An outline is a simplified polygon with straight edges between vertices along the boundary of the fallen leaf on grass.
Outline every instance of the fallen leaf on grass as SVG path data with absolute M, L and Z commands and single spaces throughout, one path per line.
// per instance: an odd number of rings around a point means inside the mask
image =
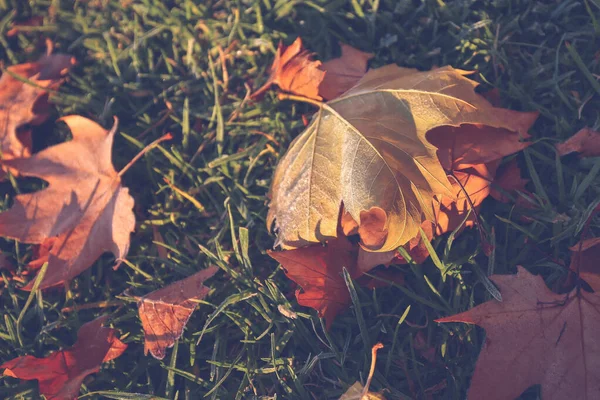
M 322 106 L 307 129 L 294 141 L 278 165 L 271 188 L 271 201 L 267 222 L 269 227 L 275 227 L 278 237 L 277 244 L 286 250 L 336 237 L 340 203 L 361 226 L 361 212 L 377 206 L 387 214 L 385 229 L 387 233 L 384 243 L 375 250 L 383 252 L 393 250 L 415 237 L 423 220 L 432 219 L 432 201 L 435 195 L 444 194 L 451 197 L 455 194 L 436 153 L 437 149 L 425 138 L 428 131 L 443 126 L 461 127 L 472 125 L 477 129 L 481 126 L 502 131 L 492 137 L 512 132 L 516 138 L 527 137 L 527 130 L 536 116 L 493 107 L 482 97 L 473 91 L 477 84 L 464 76 L 468 73 L 448 67 L 422 72 L 390 65 L 386 67 L 368 71 L 358 84 L 338 98 Z M 494 148 L 482 153 L 459 146 L 464 156 L 458 164 L 481 162 L 500 155 Z M 453 143 L 460 142 L 458 134 Z
M 586 281 L 595 292 L 600 292 L 600 267 L 599 263 L 600 259 L 600 237 L 587 239 L 580 242 L 570 248 L 571 252 L 571 261 L 569 269 L 575 273 L 578 273 L 580 278 Z
M 331 240 L 325 245 L 318 244 L 293 250 L 283 251 L 268 251 L 269 255 L 281 264 L 287 277 L 297 283 L 301 288 L 296 291 L 296 297 L 300 305 L 310 307 L 318 311 L 319 317 L 325 318 L 327 329 L 331 326 L 336 315 L 346 309 L 350 302 L 350 295 L 342 274 L 342 269 L 346 268 L 353 279 L 363 274 L 357 269 L 358 246 L 351 243 L 343 234 L 340 238 Z
M 280 263 L 287 277 L 299 285 L 301 289 L 296 290 L 296 297 L 300 305 L 313 308 L 318 311 L 318 315 L 326 320 L 327 330 L 331 326 L 336 316 L 347 308 L 350 303 L 350 295 L 342 274 L 343 268 L 346 268 L 351 277 L 362 285 L 371 289 L 378 287 L 389 286 L 385 281 L 363 275 L 381 263 L 387 266 L 397 257 L 396 252 L 382 253 L 364 251 L 357 243 L 351 241 L 348 237 L 340 233 L 340 237 L 330 240 L 324 244 L 317 244 L 292 250 L 280 251 L 268 251 L 269 255 Z M 372 275 L 396 284 L 402 284 L 404 280 L 404 275 L 396 271 L 378 271 Z
M 275 83 L 283 91 L 313 99 L 320 100 L 319 91 L 319 85 L 326 73 L 319 69 L 321 62 L 312 60 L 312 53 L 303 47 L 301 38 L 297 38 L 289 47 L 285 47 L 280 41 L 271 69 L 270 75 L 266 83 L 250 97 L 254 99 L 259 98 Z
M 480 353 L 468 393 L 468 399 L 509 400 L 516 398 L 532 385 L 541 384 L 542 396 L 546 400 L 581 399 L 600 399 L 600 338 L 597 334 L 600 330 L 600 298 L 598 294 L 576 289 L 566 295 L 556 294 L 549 290 L 541 277 L 532 275 L 520 266 L 516 275 L 495 275 L 490 278 L 501 290 L 503 302 L 489 301 L 466 312 L 437 320 L 442 323 L 461 322 L 479 325 L 486 330 L 486 341 Z
M 116 338 L 116 330 L 101 326 L 109 317 L 103 316 L 81 326 L 78 332 L 76 343 L 69 349 L 53 352 L 47 357 L 40 359 L 30 355 L 16 358 L 0 365 L 0 369 L 4 369 L 4 375 L 25 380 L 39 380 L 39 392 L 49 400 L 71 400 L 77 398 L 83 381 L 87 376 L 100 370 L 101 364 L 112 360 L 120 356 L 128 346 Z
M 367 62 L 373 57 L 372 53 L 363 52 L 348 45 L 341 43 L 341 56 L 323 63 L 320 68 L 325 71 L 325 75 L 319 86 L 318 92 L 324 99 L 329 100 L 336 98 L 354 86 L 364 75 L 367 69 Z
M 134 202 L 127 189 L 121 186 L 121 180 L 111 162 L 112 143 L 117 126 L 116 122 L 110 132 L 88 119 L 78 116 L 69 116 L 62 119 L 71 129 L 73 137 L 71 141 L 50 147 L 28 158 L 21 158 L 3 161 L 3 165 L 15 170 L 21 175 L 38 177 L 48 182 L 48 187 L 37 192 L 16 196 L 12 208 L 0 214 L 0 236 L 12 238 L 27 243 L 43 243 L 46 239 L 56 236 L 48 256 L 48 270 L 40 285 L 40 289 L 57 285 L 70 280 L 91 266 L 94 261 L 105 252 L 113 252 L 119 264 L 129 250 L 130 234 L 134 229 L 135 219 L 132 209 Z M 30 289 L 33 282 L 24 288 Z
M 163 288 L 150 293 L 140 299 L 138 303 L 139 314 L 145 336 L 144 349 L 145 354 L 149 353 L 157 359 L 163 359 L 167 348 L 172 347 L 181 336 L 186 325 L 197 305 L 194 300 L 201 300 L 209 293 L 209 288 L 201 285 L 218 271 L 217 267 L 212 266 L 204 270 L 198 272 L 185 279 L 173 283 Z
M 563 143 L 556 144 L 556 148 L 560 156 L 563 156 L 575 152 L 579 153 L 581 157 L 596 157 L 600 156 L 600 133 L 587 127 L 582 129 Z
M 31 153 L 31 131 L 26 125 L 37 125 L 41 123 L 47 118 L 48 106 L 47 96 L 49 90 L 55 90 L 59 87 L 68 71 L 74 63 L 74 59 L 70 56 L 61 54 L 43 56 L 39 61 L 30 63 L 15 65 L 7 68 L 0 78 L 0 151 L 4 160 L 16 157 L 28 157 Z M 29 80 L 29 83 L 22 80 Z

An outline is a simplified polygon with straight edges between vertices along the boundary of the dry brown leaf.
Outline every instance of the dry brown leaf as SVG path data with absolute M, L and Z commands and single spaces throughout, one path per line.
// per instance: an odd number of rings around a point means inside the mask
M 77 335 L 77 342 L 69 349 L 54 352 L 44 358 L 38 358 L 29 355 L 16 358 L 0 365 L 0 369 L 4 369 L 4 375 L 26 380 L 39 380 L 39 392 L 48 400 L 72 400 L 78 397 L 81 385 L 87 376 L 100 370 L 101 364 L 119 357 L 128 347 L 117 338 L 115 329 L 103 327 L 102 324 L 107 320 L 107 316 L 103 316 L 81 326 Z
M 556 144 L 556 148 L 560 156 L 563 156 L 575 152 L 579 153 L 583 157 L 596 157 L 600 156 L 600 132 L 595 131 L 588 127 L 582 129 L 563 143 Z
M 209 288 L 203 286 L 204 281 L 210 278 L 218 271 L 217 267 L 212 266 L 194 274 L 187 278 L 173 283 L 163 288 L 150 293 L 140 299 L 138 303 L 139 314 L 145 335 L 144 348 L 145 355 L 149 353 L 157 359 L 163 359 L 166 353 L 166 349 L 172 347 L 181 336 L 186 325 L 197 305 L 194 300 L 203 299 L 209 292 Z
M 275 83 L 283 91 L 313 99 L 320 100 L 319 91 L 319 85 L 326 73 L 319 69 L 321 62 L 312 60 L 312 53 L 303 47 L 301 38 L 298 37 L 289 47 L 284 47 L 280 41 L 275 58 L 272 65 L 270 75 L 266 83 L 250 97 L 254 99 L 259 98 Z
M 62 82 L 69 69 L 74 63 L 74 58 L 68 55 L 56 54 L 42 57 L 36 62 L 16 65 L 7 68 L 0 78 L 0 149 L 3 159 L 8 159 L 16 157 L 28 157 L 31 153 L 31 131 L 25 127 L 30 124 L 35 125 L 42 123 L 47 117 L 48 105 L 47 99 L 48 90 L 56 90 Z M 28 79 L 31 83 L 21 81 Z
M 57 236 L 48 256 L 48 269 L 40 285 L 41 289 L 69 281 L 86 269 L 104 252 L 112 252 L 119 263 L 128 252 L 130 237 L 135 225 L 135 218 L 132 210 L 134 202 L 127 189 L 121 186 L 121 180 L 111 162 L 112 143 L 117 126 L 116 121 L 110 132 L 92 121 L 80 116 L 69 116 L 62 119 L 71 129 L 73 137 L 71 141 L 50 147 L 28 158 L 6 160 L 2 163 L 22 175 L 38 177 L 48 182 L 48 187 L 37 192 L 16 196 L 12 208 L 0 214 L 0 236 L 12 238 L 27 243 L 43 243 L 46 239 Z
M 495 275 L 489 278 L 501 289 L 502 302 L 492 300 L 463 313 L 437 320 L 437 322 L 462 322 L 479 325 L 486 330 L 486 342 L 480 353 L 468 393 L 468 399 L 504 400 L 515 399 L 532 385 L 541 384 L 543 400 L 588 399 L 600 399 L 600 327 L 600 298 L 599 294 L 577 289 L 566 295 L 556 294 L 549 290 L 541 277 L 532 275 L 520 266 L 516 275 Z
M 367 69 L 367 62 L 373 57 L 372 53 L 363 52 L 348 45 L 341 43 L 341 56 L 323 63 L 321 69 L 325 71 L 325 76 L 319 86 L 319 95 L 328 100 L 336 98 L 354 86 L 364 75 Z
M 275 226 L 278 237 L 277 244 L 286 250 L 336 237 L 340 203 L 361 226 L 360 212 L 377 206 L 387 212 L 387 239 L 376 251 L 390 251 L 406 243 L 416 235 L 423 220 L 433 217 L 430 206 L 435 194 L 445 194 L 451 196 L 455 193 L 436 154 L 436 148 L 426 140 L 426 132 L 441 126 L 483 125 L 512 132 L 518 137 L 526 137 L 532 116 L 525 117 L 520 113 L 493 107 L 482 97 L 473 91 L 477 84 L 464 76 L 467 72 L 446 67 L 426 72 L 421 72 L 392 65 L 368 72 L 357 85 L 340 97 L 322 106 L 307 129 L 294 141 L 278 166 L 272 183 L 270 208 L 267 223 L 269 227 Z
M 325 319 L 327 328 L 331 326 L 336 315 L 346 309 L 350 302 L 350 296 L 342 274 L 342 269 L 346 268 L 353 279 L 363 274 L 356 268 L 358 246 L 353 245 L 345 236 L 341 237 L 330 241 L 325 245 L 318 244 L 294 250 L 282 251 L 268 251 L 269 255 L 281 264 L 287 277 L 297 283 L 302 288 L 296 291 L 296 297 L 300 305 L 310 307 L 318 311 L 319 316 Z

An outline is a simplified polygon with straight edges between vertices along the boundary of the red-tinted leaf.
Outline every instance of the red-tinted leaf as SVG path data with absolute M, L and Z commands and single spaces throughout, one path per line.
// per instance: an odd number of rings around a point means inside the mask
M 85 377 L 100 370 L 101 364 L 119 357 L 128 347 L 116 337 L 116 330 L 102 326 L 108 316 L 103 316 L 81 326 L 77 341 L 71 348 L 51 353 L 47 358 L 38 358 L 31 356 L 19 357 L 0 365 L 0 368 L 4 368 L 4 375 L 26 380 L 38 380 L 40 393 L 44 395 L 49 400 L 71 400 L 77 398 L 82 383 Z
M 194 300 L 203 299 L 209 292 L 209 288 L 203 286 L 203 282 L 210 278 L 218 271 L 217 267 L 212 266 L 185 279 L 173 283 L 159 290 L 152 292 L 141 298 L 138 304 L 139 313 L 145 336 L 144 350 L 146 355 L 149 351 L 156 359 L 163 359 L 167 348 L 172 347 L 181 336 L 186 325 L 197 305 Z
M 345 236 L 341 235 L 342 237 L 328 241 L 326 245 L 317 244 L 293 250 L 275 252 L 271 251 L 267 253 L 281 264 L 287 277 L 297 283 L 302 289 L 295 292 L 299 304 L 305 306 L 313 308 L 318 311 L 320 317 L 325 318 L 328 329 L 337 314 L 346 309 L 350 301 L 349 293 L 342 275 L 342 269 L 345 267 L 353 279 L 361 275 L 357 268 L 357 259 L 358 245 L 353 245 Z

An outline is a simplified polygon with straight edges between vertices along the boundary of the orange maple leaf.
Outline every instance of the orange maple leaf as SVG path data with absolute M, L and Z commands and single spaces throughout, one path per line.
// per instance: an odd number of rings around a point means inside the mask
M 600 341 L 597 334 L 600 330 L 600 295 L 576 289 L 566 295 L 556 294 L 549 290 L 541 277 L 533 275 L 519 266 L 517 275 L 495 275 L 489 278 L 498 286 L 502 295 L 502 302 L 492 300 L 460 314 L 438 319 L 440 323 L 461 322 L 479 325 L 486 330 L 486 340 L 479 356 L 468 393 L 468 399 L 508 400 L 516 398 L 530 386 L 538 384 L 542 385 L 542 396 L 546 400 L 581 399 L 600 399 Z
M 313 99 L 321 100 L 319 93 L 319 85 L 326 73 L 319 69 L 321 62 L 312 60 L 312 53 L 303 47 L 301 38 L 297 38 L 289 47 L 285 47 L 280 41 L 271 69 L 270 75 L 266 83 L 251 96 L 253 99 L 260 98 L 274 83 L 283 91 Z
M 203 286 L 203 282 L 210 278 L 219 270 L 213 266 L 196 273 L 185 279 L 173 283 L 161 289 L 152 292 L 141 298 L 138 303 L 139 314 L 145 334 L 144 351 L 147 355 L 149 351 L 152 356 L 158 359 L 163 359 L 167 348 L 172 347 L 176 340 L 180 338 L 187 323 L 198 303 L 193 300 L 203 299 L 209 292 L 209 288 Z
M 4 369 L 4 375 L 25 380 L 39 380 L 39 392 L 49 400 L 72 400 L 77 398 L 83 381 L 87 376 L 100 370 L 101 364 L 117 358 L 126 350 L 127 346 L 117 338 L 115 329 L 103 327 L 103 323 L 107 320 L 108 316 L 103 316 L 81 326 L 78 332 L 76 343 L 69 349 L 54 352 L 44 358 L 39 358 L 29 355 L 16 358 L 0 365 L 0 369 Z
M 15 170 L 21 175 L 38 177 L 48 182 L 48 187 L 37 192 L 15 196 L 14 206 L 0 214 L 0 235 L 28 243 L 42 243 L 49 238 L 57 236 L 48 256 L 48 270 L 40 285 L 41 289 L 57 285 L 70 280 L 86 269 L 105 252 L 112 252 L 119 262 L 128 253 L 130 234 L 134 229 L 135 219 L 132 209 L 134 202 L 127 189 L 121 186 L 120 175 L 115 171 L 111 161 L 111 154 L 114 135 L 117 127 L 116 122 L 110 132 L 92 121 L 80 116 L 69 116 L 62 119 L 70 128 L 74 137 L 71 141 L 50 147 L 28 158 L 21 158 L 3 161 L 3 165 Z M 24 288 L 31 289 L 32 283 Z

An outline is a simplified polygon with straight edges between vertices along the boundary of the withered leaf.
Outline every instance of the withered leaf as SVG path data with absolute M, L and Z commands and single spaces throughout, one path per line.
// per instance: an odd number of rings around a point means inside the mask
M 319 86 L 319 95 L 328 100 L 336 98 L 354 86 L 366 73 L 368 60 L 372 58 L 374 54 L 361 51 L 343 43 L 341 45 L 341 56 L 323 63 L 320 68 L 325 71 L 325 75 Z
M 100 370 L 101 364 L 119 357 L 128 347 L 117 338 L 115 329 L 103 327 L 102 324 L 107 320 L 107 316 L 103 316 L 81 326 L 78 332 L 77 341 L 71 348 L 54 352 L 44 358 L 38 358 L 29 355 L 16 358 L 0 365 L 0 369 L 4 369 L 4 375 L 25 380 L 39 380 L 39 392 L 49 400 L 72 400 L 77 398 L 83 381 L 87 376 Z
M 493 107 L 482 97 L 474 92 L 476 83 L 466 78 L 467 72 L 446 67 L 424 72 L 391 66 L 368 71 L 358 84 L 340 97 L 322 106 L 307 129 L 294 141 L 278 166 L 272 183 L 270 208 L 267 221 L 269 227 L 274 226 L 278 236 L 277 244 L 287 249 L 325 240 L 336 236 L 340 203 L 361 226 L 360 212 L 377 206 L 387 213 L 386 227 L 387 239 L 376 251 L 390 251 L 404 244 L 417 235 L 419 226 L 424 219 L 433 219 L 431 203 L 435 194 L 453 195 L 452 187 L 436 154 L 436 149 L 426 138 L 427 132 L 441 126 L 483 125 L 510 131 L 525 137 L 530 119 L 520 117 L 520 113 Z
M 203 299 L 209 292 L 209 288 L 203 286 L 203 282 L 213 276 L 219 270 L 215 265 L 194 274 L 187 278 L 173 283 L 163 288 L 150 293 L 140 299 L 138 303 L 139 314 L 145 336 L 144 349 L 145 354 L 149 354 L 158 359 L 163 359 L 166 353 L 166 349 L 172 347 L 181 336 L 186 325 L 197 305 L 194 300 Z
M 598 294 L 575 289 L 568 294 L 558 295 L 549 290 L 541 277 L 532 275 L 520 266 L 516 275 L 495 275 L 490 278 L 501 290 L 503 302 L 492 300 L 463 313 L 440 319 L 436 322 L 461 322 L 479 325 L 486 330 L 486 342 L 480 353 L 468 393 L 468 399 L 508 400 L 516 398 L 530 386 L 540 384 L 542 388 L 542 398 L 546 400 L 581 399 L 600 399 L 600 323 L 600 298 Z
M 117 127 L 116 121 L 110 132 L 92 121 L 80 116 L 69 116 L 62 119 L 71 129 L 73 137 L 71 141 L 50 147 L 28 158 L 21 158 L 3 161 L 4 165 L 15 170 L 21 175 L 38 177 L 48 182 L 48 188 L 29 194 L 22 194 L 15 197 L 14 204 L 9 210 L 0 214 L 0 235 L 28 243 L 42 243 L 49 238 L 57 236 L 48 256 L 48 269 L 40 285 L 41 290 L 70 280 L 89 267 L 103 252 L 112 252 L 119 262 L 128 253 L 130 234 L 134 229 L 135 219 L 132 209 L 134 202 L 127 189 L 121 186 L 121 180 L 111 162 L 112 143 Z
M 357 268 L 357 258 L 358 246 L 352 244 L 343 234 L 340 238 L 331 240 L 325 245 L 318 244 L 294 250 L 280 251 L 268 251 L 269 255 L 281 264 L 287 277 L 297 283 L 302 288 L 297 290 L 296 295 L 299 304 L 317 310 L 320 317 L 325 318 L 327 327 L 331 326 L 336 315 L 345 310 L 350 302 L 350 296 L 341 271 L 345 266 L 351 277 L 355 278 L 363 274 Z
M 285 47 L 280 41 L 271 69 L 270 75 L 266 83 L 254 93 L 251 97 L 255 99 L 261 97 L 274 83 L 283 91 L 313 99 L 321 100 L 319 93 L 319 85 L 326 73 L 319 69 L 321 62 L 313 60 L 311 52 L 303 48 L 302 40 L 299 36 L 289 47 Z
M 3 160 L 18 157 L 28 157 L 31 153 L 31 131 L 23 127 L 28 124 L 36 125 L 41 123 L 47 118 L 48 104 L 47 99 L 48 89 L 56 90 L 62 82 L 70 67 L 74 64 L 74 60 L 71 56 L 60 54 L 43 56 L 39 61 L 30 63 L 15 65 L 7 68 L 0 78 L 0 148 Z M 31 83 L 23 82 L 28 79 Z

